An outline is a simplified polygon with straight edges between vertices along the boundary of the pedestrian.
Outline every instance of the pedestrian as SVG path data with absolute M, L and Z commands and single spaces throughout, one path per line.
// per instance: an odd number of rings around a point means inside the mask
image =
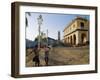
M 35 61 L 35 66 L 40 66 L 39 54 L 40 50 L 37 45 L 36 45 L 33 51 L 34 51 L 35 56 L 33 58 L 34 63 Z
M 49 56 L 49 50 L 50 50 L 48 46 L 45 46 L 44 49 L 45 55 L 44 60 L 45 58 L 45 65 L 48 66 Z

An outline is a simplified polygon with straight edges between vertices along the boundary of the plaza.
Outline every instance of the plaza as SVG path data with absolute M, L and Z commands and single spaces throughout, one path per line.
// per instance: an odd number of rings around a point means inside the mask
M 54 66 L 69 65 L 76 65 L 89 64 L 89 47 L 87 46 L 83 46 L 85 47 L 56 47 L 51 49 L 53 50 L 50 50 L 49 55 L 49 66 Z M 34 62 L 33 63 L 32 59 L 34 56 L 34 52 L 32 53 L 27 55 L 26 60 L 26 67 L 35 67 Z M 42 49 L 41 50 L 39 54 L 41 55 L 39 55 L 40 61 L 40 66 L 45 66 L 44 55 L 44 53 Z M 31 51 L 31 49 L 27 51 L 27 53 Z

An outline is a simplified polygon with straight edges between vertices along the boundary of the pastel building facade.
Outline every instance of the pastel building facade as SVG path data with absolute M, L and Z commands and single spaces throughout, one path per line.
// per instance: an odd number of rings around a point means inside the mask
M 68 26 L 66 26 L 63 32 L 64 32 L 64 40 L 63 38 L 64 43 L 74 45 L 79 45 L 89 43 L 89 20 L 85 19 L 87 18 L 78 17 L 73 20 L 72 21 Z

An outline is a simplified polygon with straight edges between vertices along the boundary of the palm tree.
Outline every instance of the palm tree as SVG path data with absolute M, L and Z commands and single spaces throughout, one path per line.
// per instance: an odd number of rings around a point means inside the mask
M 27 28 L 28 26 L 28 17 L 26 16 L 31 16 L 31 13 L 29 12 L 26 13 L 25 22 Z

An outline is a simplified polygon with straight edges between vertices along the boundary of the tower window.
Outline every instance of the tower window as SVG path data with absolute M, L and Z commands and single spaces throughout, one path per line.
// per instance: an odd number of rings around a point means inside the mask
M 82 21 L 80 24 L 81 29 L 82 28 L 84 28 L 84 23 Z

